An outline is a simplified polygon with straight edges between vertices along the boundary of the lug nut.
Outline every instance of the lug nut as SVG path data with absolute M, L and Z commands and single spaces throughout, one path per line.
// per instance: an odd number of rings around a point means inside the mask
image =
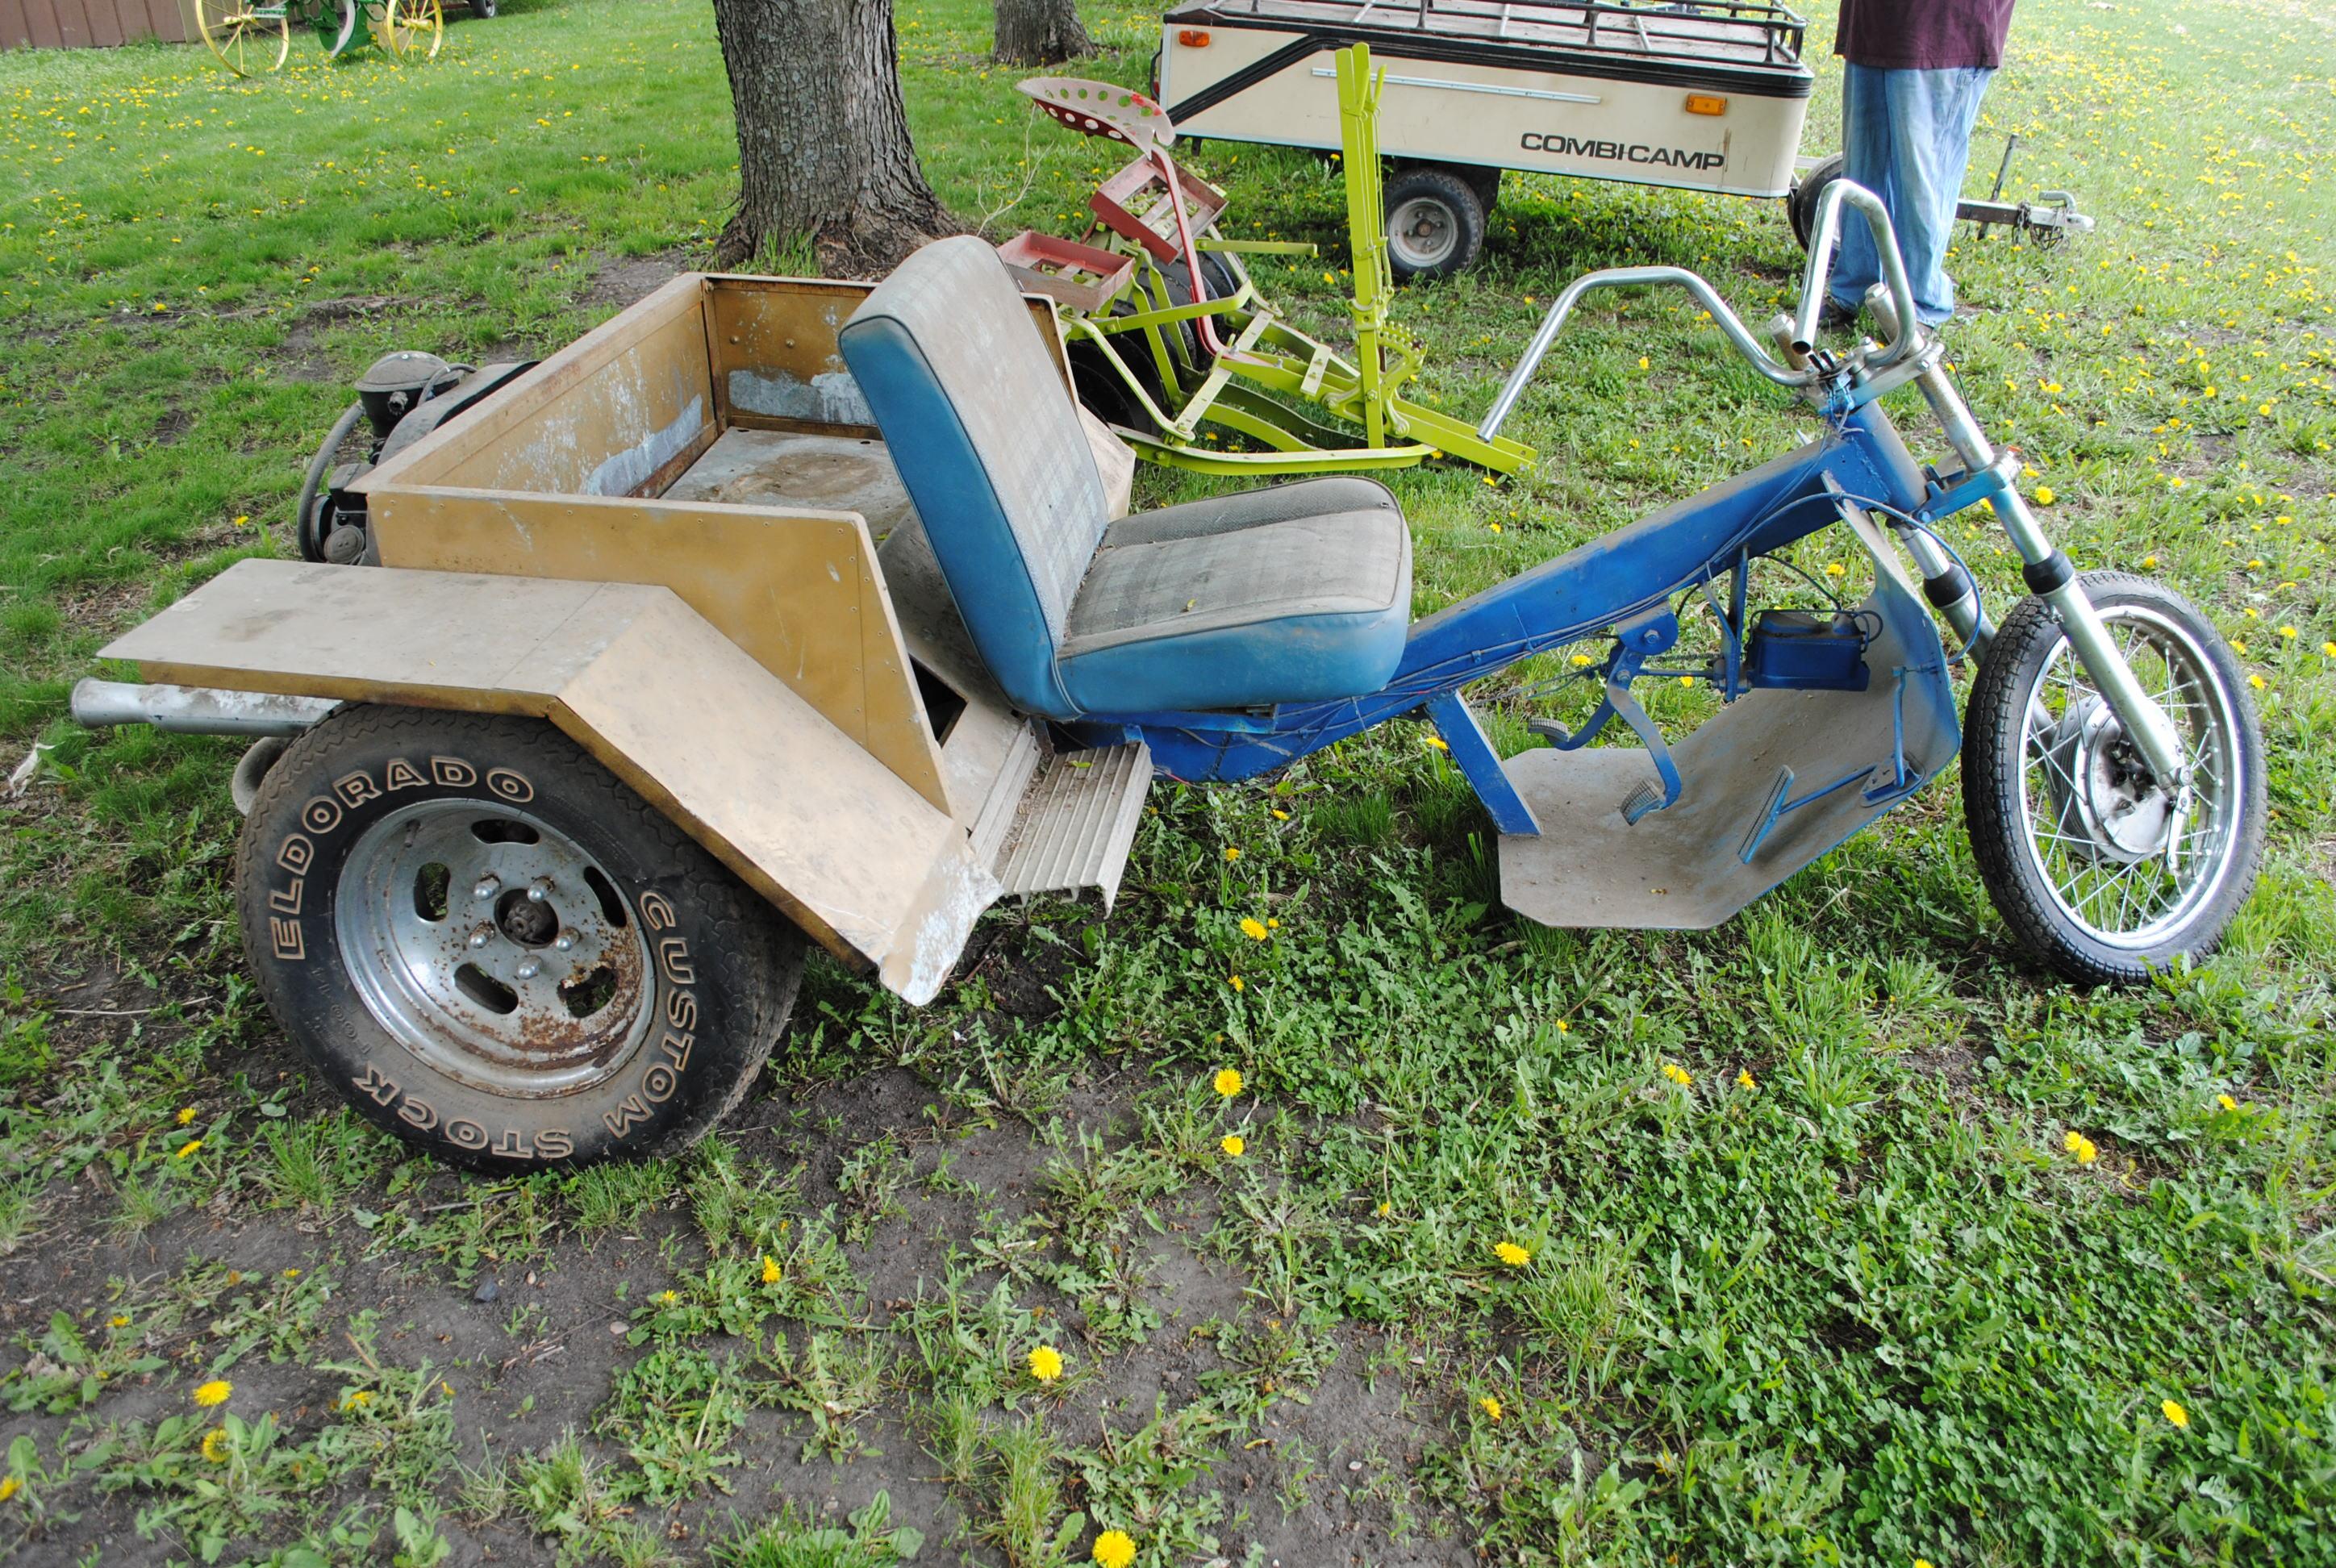
M 540 960 L 531 957 L 523 960 L 518 965 L 515 972 L 518 978 L 523 980 L 533 979 L 541 972 L 541 964 Z
M 541 902 L 546 900 L 553 885 L 551 879 L 545 877 L 538 877 L 531 881 L 527 891 L 527 896 L 530 901 L 535 902 Z
M 492 897 L 499 890 L 501 886 L 500 880 L 492 874 L 480 880 L 473 887 L 473 898 L 483 900 Z
M 493 928 L 490 925 L 482 923 L 474 928 L 468 939 L 468 944 L 472 950 L 482 949 L 486 946 L 493 932 Z

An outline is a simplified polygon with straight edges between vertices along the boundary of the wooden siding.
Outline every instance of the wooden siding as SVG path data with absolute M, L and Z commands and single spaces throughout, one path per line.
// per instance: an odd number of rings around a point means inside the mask
M 190 10 L 192 0 L 0 0 L 0 50 L 24 48 L 109 46 L 151 39 L 185 43 L 199 38 Z

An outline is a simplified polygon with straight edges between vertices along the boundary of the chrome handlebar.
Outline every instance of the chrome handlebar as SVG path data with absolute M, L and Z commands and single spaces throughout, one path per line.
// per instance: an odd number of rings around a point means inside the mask
M 1831 373 L 1821 367 L 1781 365 L 1767 350 L 1704 278 L 1683 268 L 1660 266 L 1601 269 L 1574 279 L 1553 302 L 1477 430 L 1481 439 L 1492 440 L 1514 406 L 1558 332 L 1583 296 L 1601 288 L 1670 285 L 1685 288 L 1702 305 L 1741 355 L 1768 380 L 1786 387 L 1807 387 Z M 1792 352 L 1796 358 L 1809 354 L 1832 269 L 1843 203 L 1856 207 L 1874 232 L 1893 316 L 1889 341 L 1874 355 L 1854 352 L 1850 360 L 1877 370 L 1896 364 L 1914 350 L 1921 339 L 1911 288 L 1885 207 L 1874 194 L 1844 180 L 1835 180 L 1821 192 L 1799 306 L 1794 316 Z

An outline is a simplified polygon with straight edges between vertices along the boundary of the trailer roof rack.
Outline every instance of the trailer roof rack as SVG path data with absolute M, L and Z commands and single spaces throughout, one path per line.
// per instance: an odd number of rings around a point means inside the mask
M 1353 29 L 1359 34 L 1406 34 L 1603 52 L 1641 60 L 1796 67 L 1801 61 L 1808 20 L 1786 6 L 1751 0 L 1669 0 L 1660 5 L 1633 4 L 1627 0 L 1222 0 L 1188 12 L 1277 20 L 1297 25 Z

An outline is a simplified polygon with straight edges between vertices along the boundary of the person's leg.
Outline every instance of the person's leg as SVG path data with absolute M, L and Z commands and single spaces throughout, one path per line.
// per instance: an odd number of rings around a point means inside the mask
M 1886 79 L 1894 73 L 1847 62 L 1844 72 L 1843 131 L 1844 178 L 1891 200 L 1893 142 Z M 1864 219 L 1853 210 L 1843 213 L 1840 252 L 1827 291 L 1835 305 L 1853 312 L 1880 275 L 1878 254 Z
M 1952 317 L 1955 289 L 1944 266 L 1970 152 L 1970 138 L 1991 72 L 1973 69 L 1889 72 L 1887 86 L 1894 190 L 1886 198 L 1922 323 L 1933 326 Z

